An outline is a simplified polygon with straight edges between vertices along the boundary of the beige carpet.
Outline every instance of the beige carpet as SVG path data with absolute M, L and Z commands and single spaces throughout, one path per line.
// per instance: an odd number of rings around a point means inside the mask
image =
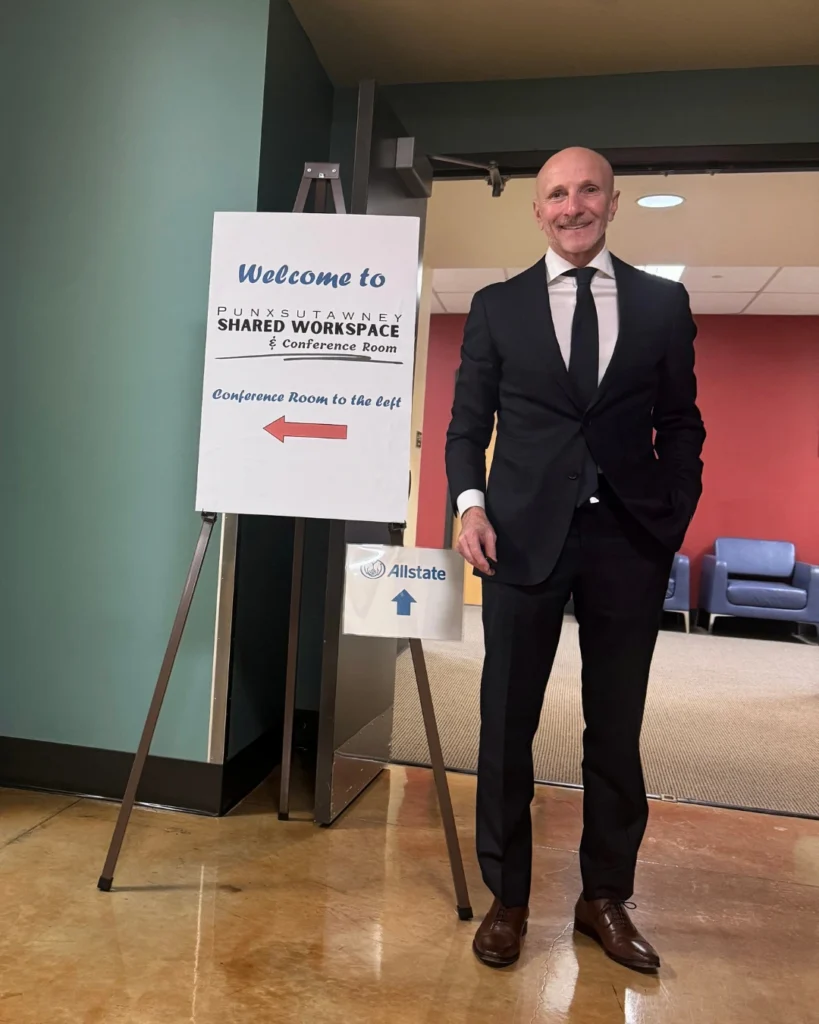
M 664 631 L 660 634 L 652 670 L 642 743 L 648 793 L 680 800 L 768 810 L 819 817 L 819 651 L 815 646 Z M 468 607 L 463 644 L 428 642 L 424 645 L 446 764 L 453 769 L 475 772 L 477 764 L 479 725 L 479 689 L 483 646 L 478 609 Z M 581 740 L 583 724 L 580 700 L 580 664 L 576 622 L 566 619 L 534 746 L 535 777 L 539 781 L 575 785 L 581 784 Z M 428 753 L 409 651 L 399 657 L 393 727 L 392 760 L 402 763 L 428 764 Z

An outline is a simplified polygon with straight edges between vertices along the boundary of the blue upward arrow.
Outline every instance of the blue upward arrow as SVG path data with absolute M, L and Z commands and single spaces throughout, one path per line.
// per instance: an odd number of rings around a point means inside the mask
M 396 603 L 398 616 L 411 616 L 411 605 L 418 602 L 405 590 L 403 590 L 391 600 Z

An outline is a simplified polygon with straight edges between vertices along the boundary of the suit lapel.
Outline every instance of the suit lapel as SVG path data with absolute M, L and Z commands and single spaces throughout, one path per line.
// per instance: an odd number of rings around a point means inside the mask
M 612 255 L 617 291 L 618 317 L 618 335 L 610 361 L 589 408 L 594 407 L 607 392 L 627 363 L 628 339 L 633 336 L 635 326 L 638 322 L 639 311 L 636 293 L 637 276 L 633 267 Z
M 524 318 L 528 328 L 533 334 L 533 342 L 544 355 L 551 377 L 560 387 L 578 410 L 582 412 L 582 407 L 571 381 L 555 332 L 549 297 L 546 268 L 543 258 L 522 276 L 525 282 L 528 299 L 528 307 Z

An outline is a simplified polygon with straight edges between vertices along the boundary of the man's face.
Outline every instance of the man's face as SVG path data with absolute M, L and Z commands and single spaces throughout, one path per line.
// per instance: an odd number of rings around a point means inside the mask
M 603 248 L 607 228 L 617 212 L 619 193 L 614 190 L 613 177 L 607 163 L 596 154 L 586 150 L 568 150 L 554 156 L 543 168 L 538 177 L 534 208 L 537 221 L 549 240 L 550 247 L 570 262 L 582 264 L 584 258 L 590 260 Z

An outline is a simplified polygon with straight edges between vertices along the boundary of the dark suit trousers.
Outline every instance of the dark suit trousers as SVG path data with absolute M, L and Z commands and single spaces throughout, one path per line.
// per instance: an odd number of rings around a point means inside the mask
M 532 836 L 530 804 L 534 794 L 532 744 L 560 635 L 566 602 L 573 595 L 582 659 L 584 826 L 579 855 L 585 897 L 626 900 L 632 895 L 636 862 L 648 815 L 639 744 L 650 665 L 656 641 L 673 553 L 659 545 L 601 483 L 600 502 L 578 508 L 557 565 L 546 581 L 534 586 L 515 586 L 488 579 L 483 583 L 483 618 L 486 650 L 481 691 L 481 727 L 477 806 L 477 851 L 485 882 L 494 895 L 509 907 L 528 903 L 531 882 Z

